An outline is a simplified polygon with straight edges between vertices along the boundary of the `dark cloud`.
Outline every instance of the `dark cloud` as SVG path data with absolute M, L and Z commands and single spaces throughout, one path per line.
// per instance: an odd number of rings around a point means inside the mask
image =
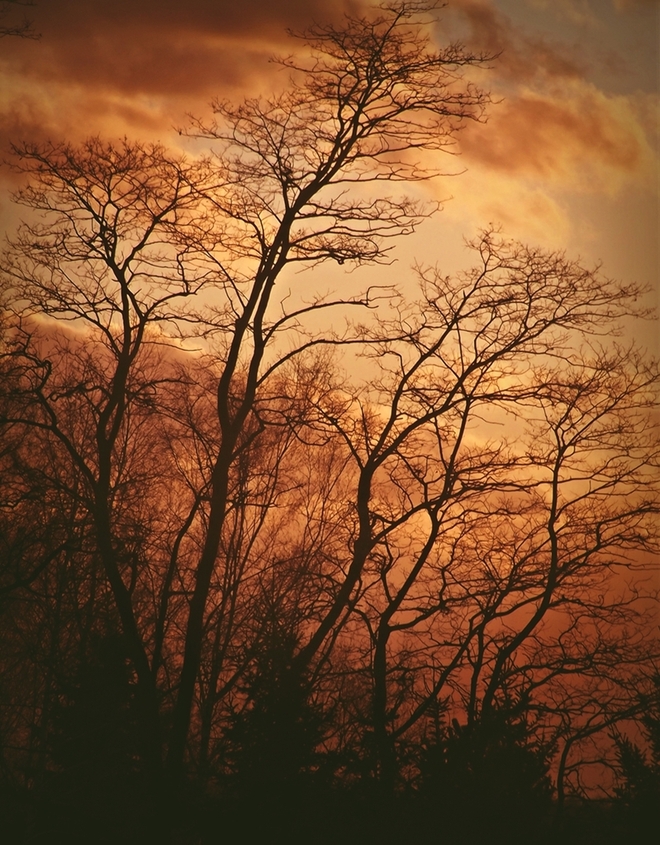
M 303 28 L 316 19 L 328 20 L 337 17 L 347 5 L 343 0 L 203 0 L 116 0 L 112 2 L 90 2 L 86 0 L 42 0 L 34 10 L 34 25 L 42 34 L 41 42 L 31 45 L 15 42 L 8 46 L 5 60 L 13 70 L 29 78 L 54 80 L 129 94 L 142 93 L 155 95 L 187 92 L 190 96 L 216 90 L 220 86 L 241 84 L 273 48 L 284 47 L 286 27 Z
M 647 11 L 652 10 L 657 12 L 658 6 L 658 0 L 613 0 L 614 6 L 617 10 L 622 12 L 631 11 Z
M 316 20 L 336 20 L 346 11 L 355 11 L 362 0 L 38 0 L 30 10 L 35 28 L 41 33 L 41 40 L 3 39 L 0 60 L 0 158 L 7 152 L 10 140 L 80 140 L 92 134 L 171 140 L 173 128 L 186 125 L 186 113 L 208 114 L 208 103 L 217 95 L 234 97 L 270 86 L 274 70 L 268 59 L 274 54 L 290 53 L 294 45 L 285 30 L 302 30 Z
M 90 2 L 86 0 L 40 0 L 35 18 L 37 25 L 47 27 L 50 32 L 88 33 L 118 29 L 130 38 L 130 30 L 173 31 L 181 34 L 185 32 L 199 33 L 240 34 L 257 31 L 265 32 L 290 27 L 306 26 L 313 19 L 334 17 L 346 4 L 340 0 L 235 0 L 113 0 L 109 2 Z
M 486 0 L 456 0 L 452 5 L 455 15 L 459 16 L 466 31 L 465 39 L 473 49 L 497 56 L 494 67 L 499 79 L 527 82 L 540 75 L 553 78 L 579 78 L 585 75 L 586 67 L 576 56 L 576 52 L 563 45 L 527 34 L 519 27 L 515 27 L 508 17 Z

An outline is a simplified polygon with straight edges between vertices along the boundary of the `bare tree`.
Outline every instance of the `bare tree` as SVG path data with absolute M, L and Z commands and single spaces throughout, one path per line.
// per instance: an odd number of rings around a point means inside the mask
M 93 139 L 77 150 L 66 146 L 18 147 L 19 168 L 28 172 L 33 180 L 15 196 L 18 202 L 42 215 L 42 221 L 25 223 L 5 254 L 3 272 L 17 322 L 4 357 L 22 367 L 22 384 L 4 424 L 24 423 L 51 434 L 81 478 L 88 507 L 93 519 L 97 549 L 113 594 L 130 655 L 138 678 L 147 756 L 155 770 L 160 759 L 158 703 L 147 648 L 147 632 L 141 629 L 132 591 L 135 564 L 120 530 L 122 499 L 131 488 L 125 472 L 140 472 L 138 462 L 126 462 L 127 452 L 139 443 L 140 409 L 149 408 L 163 376 L 158 371 L 156 350 L 164 338 L 155 329 L 176 320 L 176 304 L 199 290 L 208 280 L 182 261 L 191 248 L 176 241 L 174 223 L 182 232 L 193 223 L 195 189 L 192 181 L 199 172 L 158 148 L 125 143 L 117 147 Z M 39 342 L 41 316 L 72 322 L 72 330 Z
M 461 80 L 461 68 L 482 64 L 486 60 L 455 45 L 433 52 L 418 20 L 430 8 L 425 4 L 401 2 L 384 8 L 375 18 L 348 16 L 343 27 L 316 26 L 301 36 L 313 56 L 307 65 L 284 61 L 294 74 L 289 89 L 276 98 L 247 101 L 238 106 L 216 102 L 217 123 L 195 123 L 195 133 L 221 144 L 218 160 L 219 189 L 207 195 L 214 215 L 214 229 L 205 233 L 208 255 L 223 284 L 224 302 L 218 307 L 217 330 L 228 334 L 226 358 L 218 384 L 217 403 L 221 442 L 213 468 L 208 531 L 195 576 L 179 690 L 171 732 L 169 763 L 175 779 L 181 771 L 202 647 L 209 591 L 228 507 L 229 478 L 260 388 L 281 364 L 313 345 L 338 342 L 339 337 L 305 337 L 304 318 L 336 305 L 369 306 L 370 296 L 319 302 L 287 308 L 286 299 L 273 297 L 276 285 L 286 266 L 329 261 L 361 263 L 385 260 L 388 241 L 412 230 L 425 212 L 407 198 L 362 199 L 361 185 L 428 179 L 434 173 L 420 169 L 414 151 L 445 149 L 465 119 L 479 119 L 488 98 L 481 90 Z M 289 338 L 293 350 L 279 356 L 271 351 L 281 338 Z
M 455 46 L 434 52 L 419 26 L 427 5 L 402 2 L 370 18 L 348 17 L 343 27 L 315 27 L 303 36 L 314 58 L 305 68 L 286 62 L 293 75 L 290 88 L 280 97 L 233 106 L 217 104 L 221 122 L 197 130 L 223 146 L 213 169 L 203 162 L 194 168 L 158 149 L 126 144 L 118 148 L 92 140 L 79 151 L 65 146 L 23 147 L 16 152 L 33 182 L 17 194 L 18 201 L 45 215 L 45 223 L 26 224 L 11 245 L 3 265 L 23 320 L 12 354 L 24 356 L 31 396 L 21 418 L 50 431 L 61 443 L 89 486 L 98 544 L 139 681 L 153 765 L 159 760 L 158 711 L 154 671 L 162 662 L 159 654 L 149 655 L 129 576 L 118 559 L 118 538 L 113 532 L 113 508 L 133 409 L 148 404 L 162 379 L 150 365 L 147 350 L 159 341 L 150 326 L 159 325 L 184 333 L 191 324 L 225 349 L 217 387 L 219 445 L 212 461 L 201 556 L 193 571 L 188 619 L 182 623 L 185 643 L 169 745 L 170 766 L 175 778 L 180 775 L 202 652 L 212 578 L 223 539 L 236 463 L 265 425 L 256 401 L 278 369 L 296 354 L 317 344 L 342 342 L 337 335 L 310 337 L 303 324 L 308 316 L 336 305 L 369 307 L 373 294 L 285 307 L 286 296 L 273 300 L 274 287 L 287 265 L 331 260 L 359 263 L 385 260 L 388 240 L 411 231 L 427 212 L 407 198 L 363 199 L 362 183 L 414 181 L 431 176 L 408 157 L 415 150 L 446 148 L 464 120 L 480 118 L 488 96 L 461 80 L 461 69 L 485 60 Z M 69 359 L 79 361 L 60 385 L 47 359 L 33 353 L 29 315 L 41 314 L 87 326 L 98 349 L 69 346 Z M 76 438 L 57 411 L 57 401 L 74 401 L 85 407 L 89 427 Z M 176 307 L 211 282 L 217 294 L 211 313 Z M 159 613 L 157 645 L 162 645 L 164 620 L 170 609 L 165 595 Z M 200 508 L 199 489 L 193 498 L 187 532 Z M 288 336 L 294 342 L 291 351 L 272 354 Z
M 0 4 L 0 38 L 9 37 L 18 37 L 32 39 L 37 39 L 41 36 L 34 30 L 32 22 L 28 19 L 24 17 L 19 20 L 14 19 L 12 13 L 18 8 L 30 7 L 34 5 L 30 0 L 3 0 Z
M 27 184 L 16 196 L 31 216 L 10 241 L 1 263 L 8 325 L 0 347 L 3 486 L 0 495 L 5 564 L 0 586 L 8 659 L 0 669 L 2 729 L 16 738 L 16 753 L 0 760 L 5 767 L 43 771 L 50 765 L 49 734 L 59 712 L 74 718 L 76 702 L 61 695 L 63 683 L 88 670 L 112 664 L 139 719 L 140 757 L 161 797 L 164 753 L 170 786 L 189 768 L 204 783 L 229 772 L 255 772 L 262 740 L 271 750 L 271 779 L 281 742 L 278 709 L 287 700 L 305 724 L 288 764 L 291 783 L 298 783 L 296 766 L 314 771 L 320 756 L 344 778 L 374 778 L 391 797 L 399 778 L 413 783 L 423 744 L 433 735 L 460 746 L 498 729 L 557 753 L 557 792 L 578 791 L 590 750 L 616 725 L 635 716 L 658 654 L 651 619 L 658 598 L 646 579 L 657 551 L 657 431 L 651 415 L 658 368 L 636 349 L 607 342 L 622 318 L 644 316 L 636 285 L 621 285 L 574 261 L 484 232 L 470 244 L 477 265 L 453 277 L 419 266 L 416 301 L 387 286 L 320 296 L 295 271 L 330 261 L 344 266 L 390 262 L 395 243 L 434 210 L 404 192 L 439 173 L 421 164 L 449 151 L 464 122 L 481 119 L 489 97 L 463 77 L 488 61 L 455 45 L 436 50 L 423 32 L 433 4 L 401 1 L 335 26 L 316 26 L 300 36 L 303 58 L 282 61 L 291 81 L 281 94 L 236 105 L 216 102 L 216 122 L 193 121 L 192 133 L 211 142 L 213 153 L 192 162 L 142 143 L 24 146 L 15 150 Z M 361 380 L 345 372 L 358 361 Z
M 655 653 L 641 585 L 627 584 L 617 572 L 645 570 L 659 549 L 652 519 L 657 512 L 657 446 L 649 415 L 658 381 L 657 369 L 630 348 L 608 353 L 580 345 L 635 309 L 636 289 L 623 287 L 558 255 L 528 249 L 487 232 L 471 245 L 481 259 L 476 269 L 453 280 L 430 270 L 421 273 L 425 299 L 382 328 L 385 336 L 400 336 L 370 348 L 374 370 L 370 389 L 337 389 L 318 402 L 320 417 L 342 437 L 357 469 L 354 492 L 355 526 L 345 577 L 323 619 L 295 659 L 304 665 L 315 659 L 332 630 L 347 623 L 341 612 L 349 604 L 363 617 L 372 642 L 373 724 L 383 779 L 391 784 L 395 769 L 392 743 L 413 728 L 436 698 L 455 687 L 470 724 L 512 697 L 530 711 L 532 695 L 542 696 L 565 675 L 597 678 L 623 690 L 639 665 Z M 426 675 L 429 662 L 439 668 L 434 683 L 415 687 L 410 678 Z

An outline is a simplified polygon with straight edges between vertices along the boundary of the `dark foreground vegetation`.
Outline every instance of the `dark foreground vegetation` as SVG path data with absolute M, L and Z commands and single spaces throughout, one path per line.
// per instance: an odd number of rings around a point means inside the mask
M 319 772 L 319 756 L 314 747 L 299 748 L 296 774 L 291 765 L 291 749 L 282 733 L 272 737 L 272 745 L 286 746 L 286 752 L 268 761 L 261 752 L 257 769 L 247 748 L 232 775 L 216 779 L 212 789 L 191 783 L 165 803 L 127 757 L 106 742 L 104 755 L 94 734 L 100 726 L 98 714 L 94 714 L 94 726 L 78 724 L 76 743 L 84 733 L 89 745 L 33 789 L 3 787 L 2 802 L 4 841 L 15 843 L 194 843 L 251 842 L 298 843 L 389 843 L 424 841 L 439 843 L 566 843 L 577 845 L 614 845 L 652 841 L 657 832 L 660 773 L 656 748 L 652 763 L 643 769 L 622 765 L 622 786 L 613 800 L 572 801 L 558 808 L 543 762 L 514 739 L 491 741 L 487 746 L 449 736 L 443 744 L 423 750 L 417 782 L 386 796 L 372 778 L 348 785 Z
M 8 841 L 21 842 L 635 842 L 652 823 L 658 804 L 657 486 L 657 365 L 621 335 L 622 322 L 647 317 L 638 287 L 620 284 L 564 255 L 524 246 L 489 229 L 469 243 L 472 267 L 452 277 L 433 266 L 382 274 L 382 281 L 360 291 L 358 274 L 339 274 L 329 295 L 296 271 L 309 266 L 387 264 L 394 244 L 432 214 L 420 186 L 467 120 L 481 120 L 489 99 L 476 82 L 490 60 L 454 44 L 435 51 L 424 34 L 429 6 L 409 1 L 305 33 L 301 64 L 289 58 L 290 86 L 270 99 L 216 104 L 217 122 L 192 125 L 214 154 L 187 161 L 161 148 L 132 142 L 24 145 L 15 150 L 26 217 L 2 256 L 3 304 L 0 405 L 0 808 Z

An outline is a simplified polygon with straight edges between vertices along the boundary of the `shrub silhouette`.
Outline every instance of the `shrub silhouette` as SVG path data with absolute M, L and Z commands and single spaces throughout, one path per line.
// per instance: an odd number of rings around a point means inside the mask
M 530 734 L 524 720 L 513 717 L 508 711 L 499 711 L 469 725 L 460 725 L 456 719 L 442 731 L 437 741 L 424 749 L 420 765 L 420 793 L 431 816 L 440 811 L 453 828 L 464 833 L 469 830 L 474 835 L 502 836 L 506 839 L 523 837 L 532 825 L 538 831 L 540 821 L 551 809 L 551 788 L 545 749 L 529 745 Z

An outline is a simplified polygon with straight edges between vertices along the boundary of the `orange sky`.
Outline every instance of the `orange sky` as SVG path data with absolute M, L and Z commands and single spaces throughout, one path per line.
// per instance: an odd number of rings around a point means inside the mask
M 581 256 L 590 263 L 601 258 L 607 274 L 646 283 L 658 290 L 658 74 L 660 2 L 656 0 L 452 0 L 439 14 L 438 39 L 456 38 L 500 55 L 489 72 L 480 71 L 478 81 L 500 101 L 491 108 L 488 124 L 471 126 L 460 136 L 461 158 L 445 156 L 444 170 L 457 174 L 427 188 L 436 198 L 450 198 L 441 214 L 398 250 L 402 267 L 414 258 L 452 268 L 462 262 L 462 237 L 491 222 L 503 224 L 505 233 Z M 46 139 L 75 141 L 92 134 L 154 139 L 185 148 L 190 143 L 175 131 L 186 124 L 186 113 L 208 115 L 212 96 L 237 97 L 284 83 L 285 76 L 267 60 L 270 54 L 290 52 L 296 45 L 287 40 L 286 27 L 301 28 L 313 20 L 340 16 L 344 8 L 358 9 L 362 0 L 112 0 L 38 0 L 29 13 L 40 41 L 6 38 L 0 41 L 0 146 L 5 157 L 10 141 Z M 1 173 L 0 225 L 11 230 L 16 214 L 7 198 L 12 175 Z M 639 337 L 658 352 L 658 332 L 650 325 Z

